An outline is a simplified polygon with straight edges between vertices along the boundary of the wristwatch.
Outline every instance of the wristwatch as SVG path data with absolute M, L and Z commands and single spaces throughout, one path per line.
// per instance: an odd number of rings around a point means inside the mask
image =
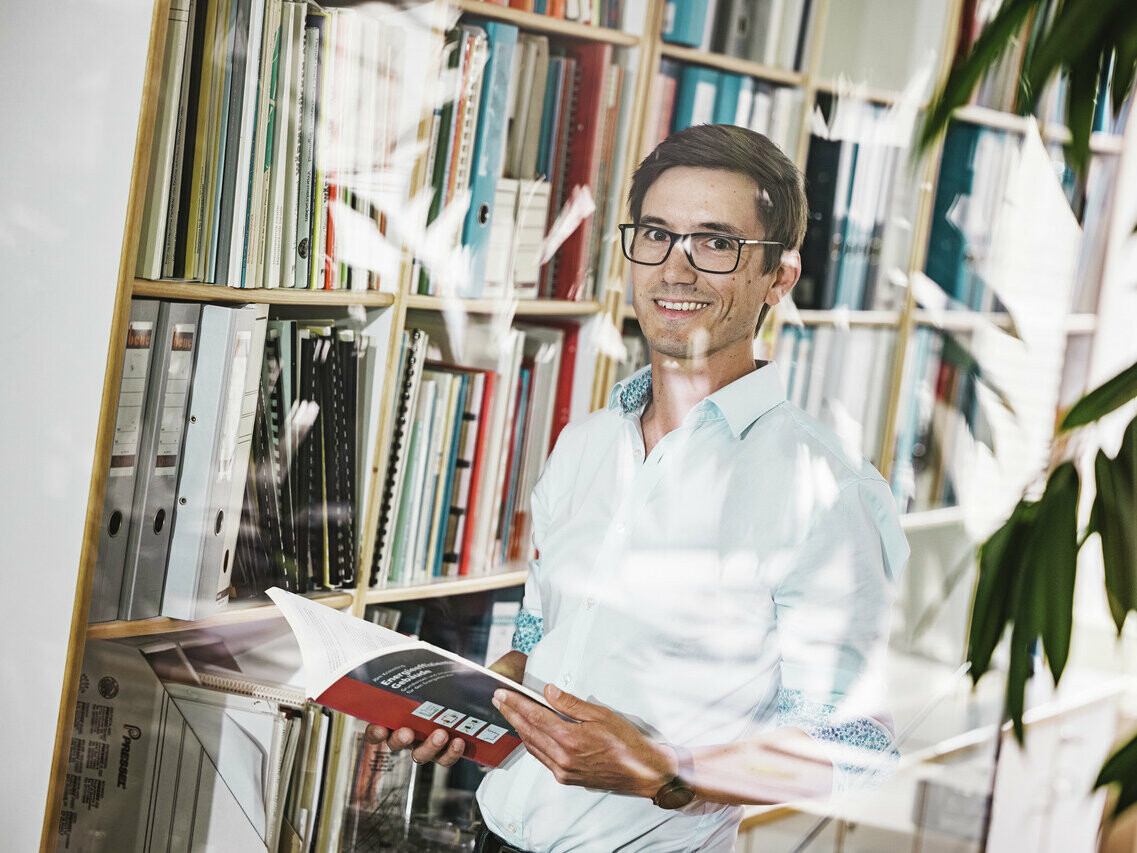
M 690 752 L 682 747 L 672 744 L 667 744 L 677 755 L 677 775 L 665 782 L 652 798 L 653 804 L 661 809 L 670 810 L 681 808 L 689 804 L 694 798 L 696 793 L 693 787 L 682 778 L 693 778 L 693 762 Z
M 681 808 L 690 803 L 695 798 L 695 790 L 680 778 L 676 776 L 662 786 L 652 799 L 653 804 L 661 809 L 670 810 Z

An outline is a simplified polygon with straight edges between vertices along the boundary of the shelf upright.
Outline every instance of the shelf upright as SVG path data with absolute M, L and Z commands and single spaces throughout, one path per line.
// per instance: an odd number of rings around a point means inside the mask
M 916 302 L 914 288 L 907 286 L 897 329 L 889 388 L 881 431 L 881 441 L 878 453 L 878 469 L 886 481 L 891 481 L 897 421 L 909 340 L 916 324 Z M 913 239 L 908 267 L 908 279 L 923 271 L 931 229 L 936 181 L 942 152 L 942 138 L 925 154 L 918 191 L 918 204 L 913 226 Z M 939 65 L 935 81 L 935 92 L 940 89 L 951 68 L 961 15 L 962 0 L 949 0 L 939 54 Z
M 643 35 L 640 41 L 635 85 L 625 149 L 622 154 L 624 167 L 618 210 L 623 210 L 623 204 L 631 185 L 632 174 L 642 155 L 646 140 L 646 109 L 662 51 L 662 34 L 666 7 L 666 0 L 647 0 Z M 626 284 L 628 277 L 628 266 L 621 250 L 614 250 L 610 256 L 607 273 L 604 278 L 603 313 L 607 322 L 618 336 L 621 327 Z M 602 352 L 597 360 L 593 384 L 591 407 L 594 411 L 605 406 L 607 390 L 613 382 L 615 371 L 615 360 Z

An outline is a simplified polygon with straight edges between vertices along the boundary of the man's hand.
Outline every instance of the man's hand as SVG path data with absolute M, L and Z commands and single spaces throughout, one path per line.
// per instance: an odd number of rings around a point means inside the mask
M 385 727 L 370 723 L 366 728 L 364 735 L 367 740 L 373 743 L 385 743 L 393 753 L 410 748 L 412 760 L 419 764 L 427 763 L 432 761 L 444 767 L 452 766 L 464 753 L 464 741 L 456 737 L 451 740 L 450 735 L 445 729 L 436 729 L 425 742 L 415 743 L 415 733 L 409 728 L 401 728 L 392 732 Z
M 566 721 L 547 709 L 514 692 L 502 690 L 495 691 L 494 704 L 517 731 L 531 754 L 549 768 L 559 783 L 653 798 L 664 783 L 677 775 L 678 761 L 673 751 L 652 741 L 619 715 L 605 707 L 584 701 L 550 684 L 545 687 L 544 695 L 551 706 L 577 722 Z

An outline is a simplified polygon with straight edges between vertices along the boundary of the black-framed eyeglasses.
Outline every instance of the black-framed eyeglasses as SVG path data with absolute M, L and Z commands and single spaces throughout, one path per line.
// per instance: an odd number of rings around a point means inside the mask
M 678 234 L 655 225 L 620 224 L 622 249 L 625 257 L 634 263 L 645 265 L 661 265 L 666 261 L 675 245 L 680 244 L 691 266 L 700 271 L 719 274 L 730 273 L 737 270 L 743 245 L 783 245 L 778 241 L 752 240 L 711 232 L 699 232 Z

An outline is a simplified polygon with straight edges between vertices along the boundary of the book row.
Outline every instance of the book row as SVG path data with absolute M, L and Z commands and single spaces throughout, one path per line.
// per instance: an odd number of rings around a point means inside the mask
M 297 591 L 339 587 L 353 582 L 360 535 L 355 521 L 364 486 L 358 473 L 373 444 L 377 349 L 372 336 L 353 326 L 268 319 L 266 306 L 233 307 L 136 299 L 132 303 L 96 563 L 90 622 L 165 616 L 199 620 L 234 597 L 258 596 L 272 583 Z
M 925 271 L 951 301 L 949 307 L 988 312 L 1005 310 L 995 290 L 992 273 L 1000 242 L 1013 225 L 1014 212 L 1006 202 L 1007 188 L 1021 162 L 1022 138 L 1019 133 L 962 121 L 952 121 L 946 133 L 934 200 Z M 1076 313 L 1095 313 L 1100 289 L 1101 246 L 1106 235 L 1103 226 L 1107 213 L 1104 208 L 1117 168 L 1117 156 L 1109 153 L 1091 155 L 1086 176 L 1079 178 L 1069 164 L 1062 146 L 1054 142 L 1048 146 L 1051 162 L 1078 222 L 1082 225 L 1082 240 L 1068 309 Z
M 968 449 L 973 435 L 981 439 L 985 434 L 977 390 L 976 374 L 962 344 L 951 334 L 928 328 L 916 329 L 911 345 L 911 363 L 906 365 L 903 393 L 905 404 L 898 420 L 892 483 L 900 512 L 907 512 L 955 504 L 959 501 L 953 476 L 954 466 L 970 457 Z
M 662 37 L 664 41 L 755 61 L 768 65 L 788 69 L 801 69 L 807 47 L 812 0 L 667 0 Z
M 638 3 L 627 3 L 623 0 L 507 0 L 488 0 L 498 5 L 587 25 L 600 26 L 617 29 L 621 28 L 625 19 L 625 6 L 637 6 L 635 10 L 629 9 L 628 12 L 639 13 L 642 19 L 642 6 Z
M 809 215 L 806 233 L 801 250 L 802 274 L 793 292 L 794 303 L 802 308 L 821 309 L 844 307 L 855 310 L 885 307 L 890 296 L 882 285 L 884 237 L 891 216 L 898 170 L 904 166 L 905 135 L 897 132 L 896 113 L 883 106 L 855 99 L 840 99 L 822 94 L 818 99 L 818 120 L 811 136 L 805 173 Z
M 594 298 L 608 197 L 618 185 L 613 168 L 625 75 L 609 44 L 554 40 L 523 32 L 506 23 L 471 21 L 447 33 L 444 54 L 444 93 L 432 118 L 427 168 L 431 199 L 423 241 L 417 248 L 417 291 L 422 294 L 473 297 L 509 295 L 577 300 Z
M 411 169 L 401 162 L 404 137 L 417 126 L 419 106 L 410 63 L 427 27 L 410 13 L 379 5 L 364 13 L 282 0 L 174 0 L 170 8 L 137 262 L 138 275 L 244 287 L 289 287 L 321 289 L 395 287 L 399 256 L 385 241 L 388 214 L 405 208 Z
M 673 132 L 698 124 L 735 124 L 765 134 L 783 150 L 791 153 L 795 150 L 803 97 L 801 90 L 794 87 L 776 85 L 748 76 L 664 58 L 660 63 L 652 93 L 652 101 L 646 117 L 649 150 Z
M 1035 35 L 1054 18 L 1061 4 L 1052 0 L 1044 0 L 1028 18 L 1025 28 L 1017 37 L 1010 40 L 1008 48 L 980 80 L 971 100 L 975 104 L 1008 113 L 1016 113 L 1027 94 L 1022 73 L 1027 57 L 1029 36 Z M 1123 131 L 1132 100 L 1131 93 L 1126 93 L 1123 102 L 1114 101 L 1113 79 L 1118 58 L 1112 57 L 1097 70 L 1096 86 L 1086 95 L 1094 99 L 1092 131 L 1119 134 Z M 957 57 L 965 55 L 973 46 L 994 15 L 1001 10 L 1001 4 L 963 3 L 956 52 Z M 1069 73 L 1060 67 L 1055 78 L 1043 92 L 1036 113 L 1048 122 L 1062 124 L 1065 120 L 1071 95 Z
M 353 586 L 362 532 L 358 523 L 366 486 L 362 476 L 373 440 L 377 347 L 373 337 L 351 327 L 341 328 L 333 323 L 270 320 L 266 343 L 240 529 L 235 553 L 232 592 L 234 598 L 256 598 L 273 585 L 296 593 Z
M 554 441 L 569 419 L 587 412 L 587 395 L 574 392 L 574 380 L 593 375 L 594 365 L 587 324 L 517 324 L 498 340 L 490 327 L 472 325 L 456 337 L 438 324 L 422 323 L 404 332 L 399 367 L 399 384 L 371 578 L 371 585 L 404 585 L 485 572 L 531 556 L 529 496 Z
M 788 399 L 833 429 L 850 450 L 872 461 L 878 460 L 897 331 L 889 328 L 854 327 L 845 329 L 829 326 L 805 327 L 786 324 L 781 330 L 774 356 L 780 370 Z

